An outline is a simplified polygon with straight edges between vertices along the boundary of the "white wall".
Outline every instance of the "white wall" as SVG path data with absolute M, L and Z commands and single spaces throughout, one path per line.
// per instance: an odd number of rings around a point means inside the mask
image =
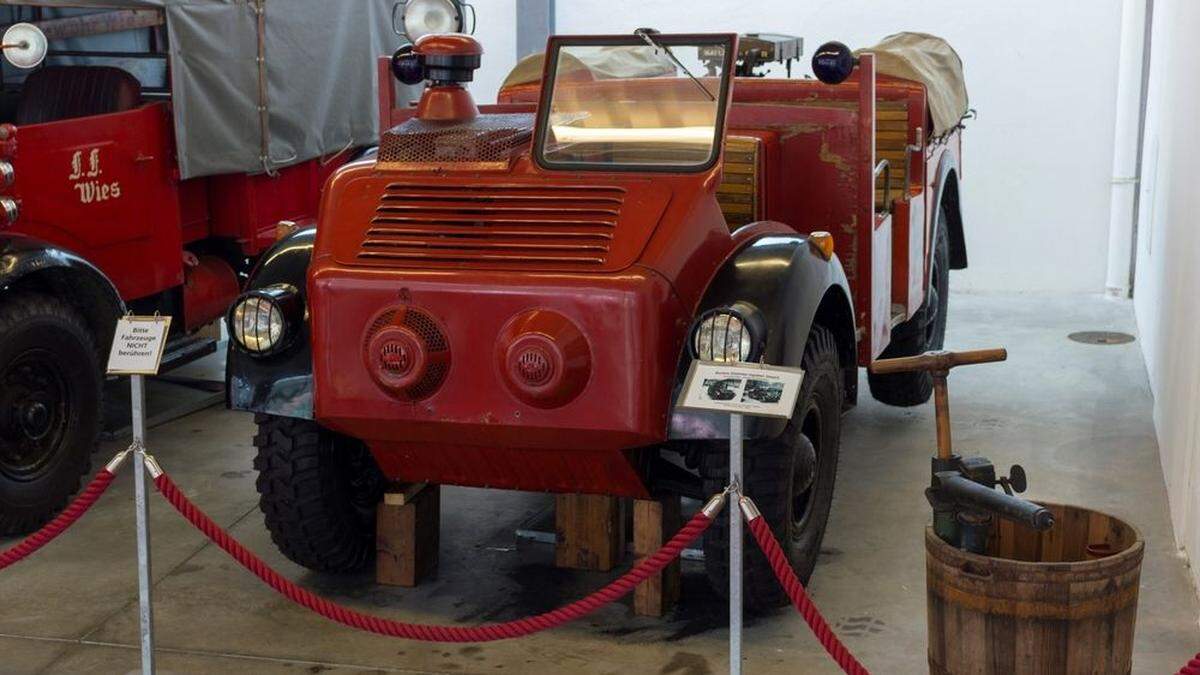
M 641 0 L 557 0 L 557 33 L 627 32 L 644 25 L 668 32 L 690 31 L 781 32 L 805 37 L 807 57 L 822 42 L 835 39 L 856 47 L 869 45 L 890 33 L 908 29 L 945 36 L 963 57 L 972 106 L 979 110 L 979 120 L 969 123 L 964 146 L 964 192 L 971 268 L 953 277 L 955 289 L 1102 292 L 1105 282 L 1121 6 L 1120 0 L 928 0 L 904 3 L 875 0 L 792 0 L 656 2 Z
M 1192 571 L 1200 585 L 1200 497 L 1200 245 L 1200 192 L 1195 185 L 1200 169 L 1200 57 L 1194 37 L 1200 29 L 1200 3 L 1195 0 L 1155 0 L 1148 113 L 1139 224 L 1137 268 L 1134 291 L 1136 316 L 1154 400 L 1154 416 L 1176 538 L 1193 562 Z
M 478 105 L 495 103 L 500 85 L 516 62 L 517 41 L 516 0 L 475 0 L 474 5 L 478 22 L 474 35 L 481 43 L 484 49 L 481 67 L 476 73 L 470 89 Z

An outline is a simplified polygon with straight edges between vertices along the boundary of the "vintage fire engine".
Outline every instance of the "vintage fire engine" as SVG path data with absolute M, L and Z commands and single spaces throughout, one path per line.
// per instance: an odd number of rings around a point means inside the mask
M 387 480 L 646 498 L 663 490 L 697 498 L 720 490 L 727 480 L 727 418 L 677 409 L 675 400 L 691 360 L 762 362 L 803 368 L 807 375 L 791 421 L 748 420 L 745 487 L 773 524 L 802 578 L 812 573 L 830 510 L 843 412 L 856 402 L 859 367 L 883 355 L 913 354 L 942 346 L 949 270 L 966 264 L 959 200 L 959 132 L 966 96 L 930 91 L 937 84 L 879 74 L 887 53 L 901 65 L 914 50 L 962 76 L 953 51 L 936 37 L 901 35 L 857 56 L 836 42 L 817 51 L 813 67 L 822 81 L 755 75 L 798 54 L 796 41 L 776 36 L 678 35 L 641 30 L 632 35 L 552 37 L 542 63 L 521 63 L 501 92 L 498 105 L 476 106 L 464 86 L 482 59 L 481 45 L 463 34 L 431 35 L 395 55 L 390 65 L 400 81 L 427 80 L 417 109 L 396 109 L 385 87 L 379 156 L 341 168 L 325 187 L 318 228 L 298 231 L 273 248 L 228 316 L 234 340 L 228 375 L 231 406 L 257 412 L 258 486 L 268 527 L 281 550 L 300 565 L 336 572 L 358 568 L 374 553 L 374 507 Z M 925 374 L 870 377 L 871 393 L 888 404 L 911 405 L 928 399 L 931 385 Z M 784 601 L 761 554 L 747 553 L 746 593 L 760 607 Z M 716 589 L 724 588 L 728 544 L 722 520 L 706 538 L 706 564 Z
M 197 329 L 220 318 L 237 295 L 253 260 L 275 241 L 279 221 L 314 222 L 321 185 L 356 147 L 375 143 L 374 84 L 370 74 L 344 73 L 339 107 L 357 100 L 369 111 L 356 120 L 339 111 L 327 127 L 340 129 L 340 136 L 316 137 L 323 125 L 309 117 L 298 127 L 287 113 L 288 94 L 259 88 L 258 68 L 278 84 L 313 76 L 310 54 L 272 48 L 272 59 L 258 62 L 252 57 L 261 25 L 379 20 L 388 36 L 390 1 L 371 2 L 372 16 L 311 8 L 263 13 L 259 22 L 225 2 L 167 3 L 143 0 L 83 0 L 3 5 L 5 67 L 0 109 L 0 537 L 34 529 L 54 515 L 77 488 L 88 467 L 101 422 L 102 368 L 117 317 L 127 310 L 173 315 L 172 342 L 165 367 L 214 350 L 216 342 L 196 336 Z M 344 52 L 371 67 L 380 48 L 392 50 L 399 40 L 363 39 L 360 27 L 337 34 L 357 36 Z M 230 26 L 245 34 L 248 57 L 230 64 Z

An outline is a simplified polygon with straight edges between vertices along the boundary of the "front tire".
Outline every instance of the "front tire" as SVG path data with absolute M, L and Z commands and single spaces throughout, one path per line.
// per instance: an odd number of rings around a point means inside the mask
M 313 570 L 336 573 L 354 572 L 363 568 L 374 558 L 376 509 L 386 480 L 363 442 L 325 430 L 313 421 L 260 414 L 256 416 L 258 431 L 253 442 L 259 451 L 253 463 L 258 473 L 256 484 L 266 525 L 276 546 L 293 562 Z
M 880 359 L 913 356 L 942 349 L 944 345 L 948 310 L 949 288 L 949 249 L 946 208 L 939 210 L 930 282 L 926 300 L 916 315 L 893 329 L 891 341 L 881 354 Z M 925 371 L 878 375 L 868 373 L 868 381 L 872 395 L 876 400 L 889 405 L 907 407 L 923 404 L 930 399 L 933 389 L 932 373 Z
M 844 376 L 833 332 L 821 326 L 812 327 L 801 364 L 805 372 L 794 415 L 778 439 L 746 441 L 743 449 L 744 491 L 755 502 L 784 549 L 797 576 L 806 584 L 814 570 L 831 508 L 838 459 Z M 744 595 L 747 606 L 760 611 L 789 603 L 766 558 L 744 528 Z M 729 534 L 727 517 L 722 515 L 711 525 L 704 539 L 705 565 L 713 589 L 724 596 L 728 588 Z M 721 443 L 710 446 L 701 459 L 700 469 L 706 495 L 720 492 L 728 482 L 728 445 Z M 726 508 L 738 508 L 732 503 Z
M 81 477 L 89 471 L 99 432 L 102 378 L 95 341 L 83 317 L 74 308 L 57 298 L 33 293 L 20 293 L 0 303 L 0 536 L 23 534 L 39 528 L 56 515 L 79 489 Z

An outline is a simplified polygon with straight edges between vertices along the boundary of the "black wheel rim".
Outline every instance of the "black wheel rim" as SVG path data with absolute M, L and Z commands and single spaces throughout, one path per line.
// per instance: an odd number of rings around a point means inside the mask
M 941 300 L 942 289 L 945 288 L 944 270 L 939 262 L 935 259 L 932 270 L 926 304 L 926 317 L 924 341 L 927 350 L 941 349 L 943 340 L 939 337 L 939 327 L 941 323 L 941 315 L 942 311 Z
M 794 464 L 792 484 L 791 525 L 791 537 L 794 543 L 802 538 L 816 492 L 815 487 L 820 466 L 821 450 L 821 423 L 819 407 L 814 403 L 805 410 L 801 430 L 801 434 L 812 444 L 813 454 L 811 458 L 805 457 L 802 453 L 798 453 Z
M 935 343 L 940 310 L 939 299 L 939 292 L 935 284 L 931 282 L 927 299 L 927 322 L 925 326 L 925 345 L 930 348 L 936 347 Z M 934 270 L 935 274 L 934 279 L 937 279 L 936 275 L 937 271 L 936 266 Z
M 71 406 L 65 374 L 54 354 L 47 350 L 36 349 L 24 352 L 6 365 L 0 373 L 0 473 L 11 479 L 26 481 L 37 479 L 50 468 L 64 441 L 71 413 Z

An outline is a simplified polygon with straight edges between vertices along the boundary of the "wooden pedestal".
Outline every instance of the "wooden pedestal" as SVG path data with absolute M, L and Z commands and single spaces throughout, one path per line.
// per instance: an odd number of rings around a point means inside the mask
M 655 552 L 682 527 L 681 506 L 680 497 L 676 495 L 653 500 L 635 500 L 633 510 L 633 532 L 634 554 L 639 561 Z M 680 570 L 680 561 L 676 559 L 660 573 L 649 578 L 634 589 L 633 602 L 634 613 L 638 615 L 660 617 L 670 610 L 678 600 L 681 585 Z
M 557 495 L 555 507 L 556 535 L 555 564 L 561 568 L 608 571 L 619 564 L 623 556 L 625 541 L 625 526 L 621 499 L 615 497 L 591 495 Z
M 391 488 L 377 508 L 377 538 L 376 581 L 381 584 L 413 587 L 436 570 L 438 560 L 440 513 L 440 487 L 436 485 L 417 484 L 398 486 Z

